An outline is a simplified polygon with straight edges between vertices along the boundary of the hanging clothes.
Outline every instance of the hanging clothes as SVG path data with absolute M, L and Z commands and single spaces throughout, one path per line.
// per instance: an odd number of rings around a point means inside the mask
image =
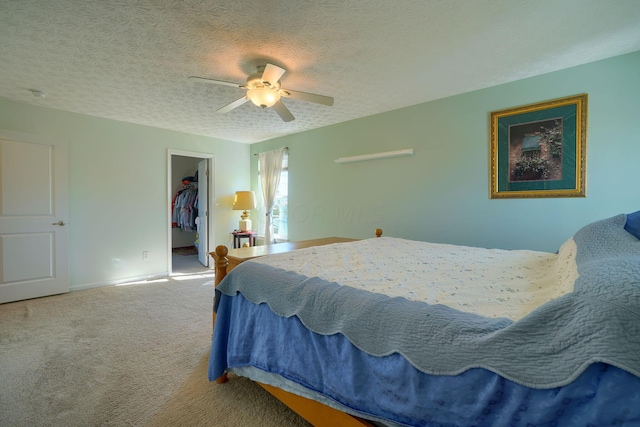
M 198 187 L 197 182 L 193 182 L 186 184 L 184 189 L 177 192 L 172 202 L 173 211 L 172 218 L 172 227 L 176 228 L 180 228 L 186 231 L 196 231 L 196 219 L 198 215 Z

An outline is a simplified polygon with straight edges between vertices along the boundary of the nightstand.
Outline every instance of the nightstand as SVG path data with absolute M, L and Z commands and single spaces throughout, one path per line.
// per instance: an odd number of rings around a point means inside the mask
M 234 240 L 234 248 L 242 248 L 241 239 L 243 238 L 247 238 L 249 243 L 250 247 L 256 246 L 256 237 L 257 233 L 254 231 L 235 231 L 231 233 Z

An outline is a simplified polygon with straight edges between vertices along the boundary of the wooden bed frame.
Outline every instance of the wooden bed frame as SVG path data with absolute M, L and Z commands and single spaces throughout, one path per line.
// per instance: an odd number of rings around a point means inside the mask
M 257 382 L 258 384 L 299 415 L 316 427 L 333 427 L 337 426 L 352 427 L 374 427 L 371 423 L 355 416 L 348 414 L 318 402 L 269 385 Z M 216 247 L 215 252 L 209 252 L 215 261 L 215 286 L 217 286 L 227 274 L 229 265 L 229 250 L 224 244 Z M 318 239 L 301 242 L 297 244 L 293 244 L 291 250 L 331 243 L 328 239 Z M 222 384 L 228 381 L 227 373 L 216 379 L 216 383 Z M 376 237 L 382 236 L 382 229 L 376 229 Z M 351 241 L 356 239 L 345 239 L 333 238 L 344 241 Z M 215 313 L 213 313 L 213 323 L 215 328 Z M 235 258 L 233 267 L 239 262 Z M 250 255 L 247 259 L 251 259 Z

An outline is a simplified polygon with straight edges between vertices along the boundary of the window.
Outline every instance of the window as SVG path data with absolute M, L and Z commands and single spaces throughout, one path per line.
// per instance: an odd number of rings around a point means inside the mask
M 288 151 L 284 150 L 282 168 L 278 187 L 275 198 L 272 214 L 272 221 L 274 233 L 274 238 L 279 242 L 288 240 L 288 228 L 287 224 L 288 218 Z M 259 218 L 258 227 L 258 234 L 264 237 L 266 220 L 265 219 L 266 211 L 262 195 L 261 180 L 258 178 L 258 187 L 260 203 L 260 207 L 258 211 Z M 257 174 L 260 174 L 259 169 Z

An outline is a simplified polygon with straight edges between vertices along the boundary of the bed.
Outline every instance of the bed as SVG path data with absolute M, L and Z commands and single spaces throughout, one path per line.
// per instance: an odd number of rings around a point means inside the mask
M 214 303 L 215 322 L 209 365 L 209 380 L 224 382 L 228 372 L 251 378 L 282 399 L 315 425 L 345 425 L 351 421 L 333 421 L 333 413 L 343 414 L 356 425 L 423 426 L 583 426 L 640 425 L 640 213 L 622 214 L 587 225 L 566 241 L 556 253 L 487 249 L 412 241 L 387 237 L 310 248 L 258 258 L 242 263 L 225 276 L 225 247 L 216 248 L 216 295 Z M 298 399 L 312 404 L 312 408 L 296 409 Z

